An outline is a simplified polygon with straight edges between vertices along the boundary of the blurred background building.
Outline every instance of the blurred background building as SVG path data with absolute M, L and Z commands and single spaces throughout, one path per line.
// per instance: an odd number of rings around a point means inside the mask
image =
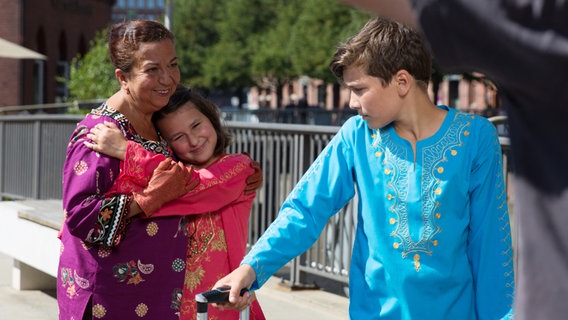
M 96 32 L 107 25 L 111 19 L 111 13 L 115 0 L 110 0 L 0 0 L 0 38 L 4 39 L 47 56 L 46 60 L 0 58 L 0 106 L 21 105 L 51 103 L 59 101 L 67 95 L 65 83 L 57 79 L 68 77 L 69 67 L 70 62 L 78 53 L 83 54 L 88 51 L 89 41 L 94 38 Z
M 142 18 L 161 21 L 171 29 L 174 0 L 0 0 L 0 38 L 42 54 L 47 59 L 19 59 L 0 57 L 0 107 L 56 103 L 66 101 L 68 94 L 66 80 L 69 76 L 70 63 L 77 54 L 84 55 L 89 49 L 89 44 L 98 31 L 112 23 L 128 19 Z M 269 82 L 248 88 L 246 94 L 246 101 L 239 106 L 250 110 L 263 109 L 317 108 L 323 110 L 343 110 L 348 106 L 349 92 L 337 84 L 329 84 L 317 79 L 302 76 L 279 89 Z M 464 111 L 490 115 L 500 107 L 496 88 L 479 74 L 470 75 L 445 75 L 430 86 L 430 96 L 435 103 L 448 105 Z M 235 107 L 234 101 L 236 97 L 222 96 L 217 103 L 223 107 Z

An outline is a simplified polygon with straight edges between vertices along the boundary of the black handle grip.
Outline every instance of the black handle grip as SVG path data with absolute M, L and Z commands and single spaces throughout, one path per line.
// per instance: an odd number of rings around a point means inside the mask
M 229 301 L 229 297 L 230 287 L 228 286 L 224 286 L 222 287 L 216 288 L 196 295 L 197 302 L 204 303 L 225 303 Z M 246 287 L 240 290 L 240 296 L 249 291 Z

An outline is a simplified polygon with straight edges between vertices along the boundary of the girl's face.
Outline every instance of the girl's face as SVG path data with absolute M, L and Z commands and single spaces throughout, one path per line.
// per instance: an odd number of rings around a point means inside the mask
M 173 41 L 169 40 L 161 40 L 163 41 L 145 43 L 141 44 L 136 55 L 135 63 L 130 72 L 126 73 L 120 78 L 121 86 L 126 89 L 130 96 L 134 101 L 137 107 L 146 113 L 152 113 L 160 109 L 168 103 L 168 100 L 174 92 L 180 80 L 180 74 L 177 58 Z
M 371 76 L 365 73 L 362 68 L 354 66 L 348 66 L 343 73 L 343 79 L 345 84 L 351 91 L 350 95 L 349 108 L 356 110 L 366 120 L 369 127 L 373 129 L 381 128 L 397 120 L 401 109 L 399 95 L 395 86 L 392 81 L 385 88 L 379 78 Z
M 215 161 L 214 153 L 217 142 L 217 134 L 210 120 L 195 107 L 193 103 L 188 102 L 177 110 L 167 115 L 157 123 L 158 128 L 169 144 L 175 153 L 178 159 L 187 164 L 193 165 L 197 169 L 203 168 L 208 166 Z

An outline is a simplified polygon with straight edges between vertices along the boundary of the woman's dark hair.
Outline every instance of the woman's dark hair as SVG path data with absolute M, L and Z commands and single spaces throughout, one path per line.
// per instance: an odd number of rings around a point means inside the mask
M 159 22 L 150 20 L 128 20 L 112 25 L 109 32 L 108 45 L 110 58 L 114 67 L 126 72 L 130 71 L 135 61 L 135 54 L 139 49 L 140 44 L 144 43 L 161 41 L 167 39 L 174 41 L 174 34 Z
M 211 123 L 217 135 L 217 143 L 214 152 L 214 156 L 220 156 L 232 142 L 232 137 L 224 127 L 222 126 L 219 108 L 213 103 L 189 88 L 179 85 L 175 92 L 171 97 L 167 105 L 153 114 L 152 120 L 155 126 L 160 127 L 156 124 L 167 115 L 179 109 L 187 103 L 189 102 L 193 104 L 197 110 L 207 117 Z

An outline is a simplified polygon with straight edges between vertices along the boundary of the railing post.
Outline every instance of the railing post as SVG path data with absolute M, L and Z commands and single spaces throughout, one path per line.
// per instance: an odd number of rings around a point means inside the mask
M 7 153 L 7 146 L 4 142 L 4 137 L 5 125 L 3 121 L 0 121 L 0 195 L 4 194 L 5 190 L 4 182 L 5 178 L 4 171 L 5 167 L 4 163 L 4 159 Z M 1 197 L 0 200 L 2 200 Z
M 32 193 L 34 198 L 39 199 L 41 194 L 40 191 L 40 184 L 41 176 L 40 172 L 41 150 L 41 132 L 42 122 L 38 120 L 34 120 L 33 148 L 33 160 L 32 177 L 34 177 L 32 184 Z

